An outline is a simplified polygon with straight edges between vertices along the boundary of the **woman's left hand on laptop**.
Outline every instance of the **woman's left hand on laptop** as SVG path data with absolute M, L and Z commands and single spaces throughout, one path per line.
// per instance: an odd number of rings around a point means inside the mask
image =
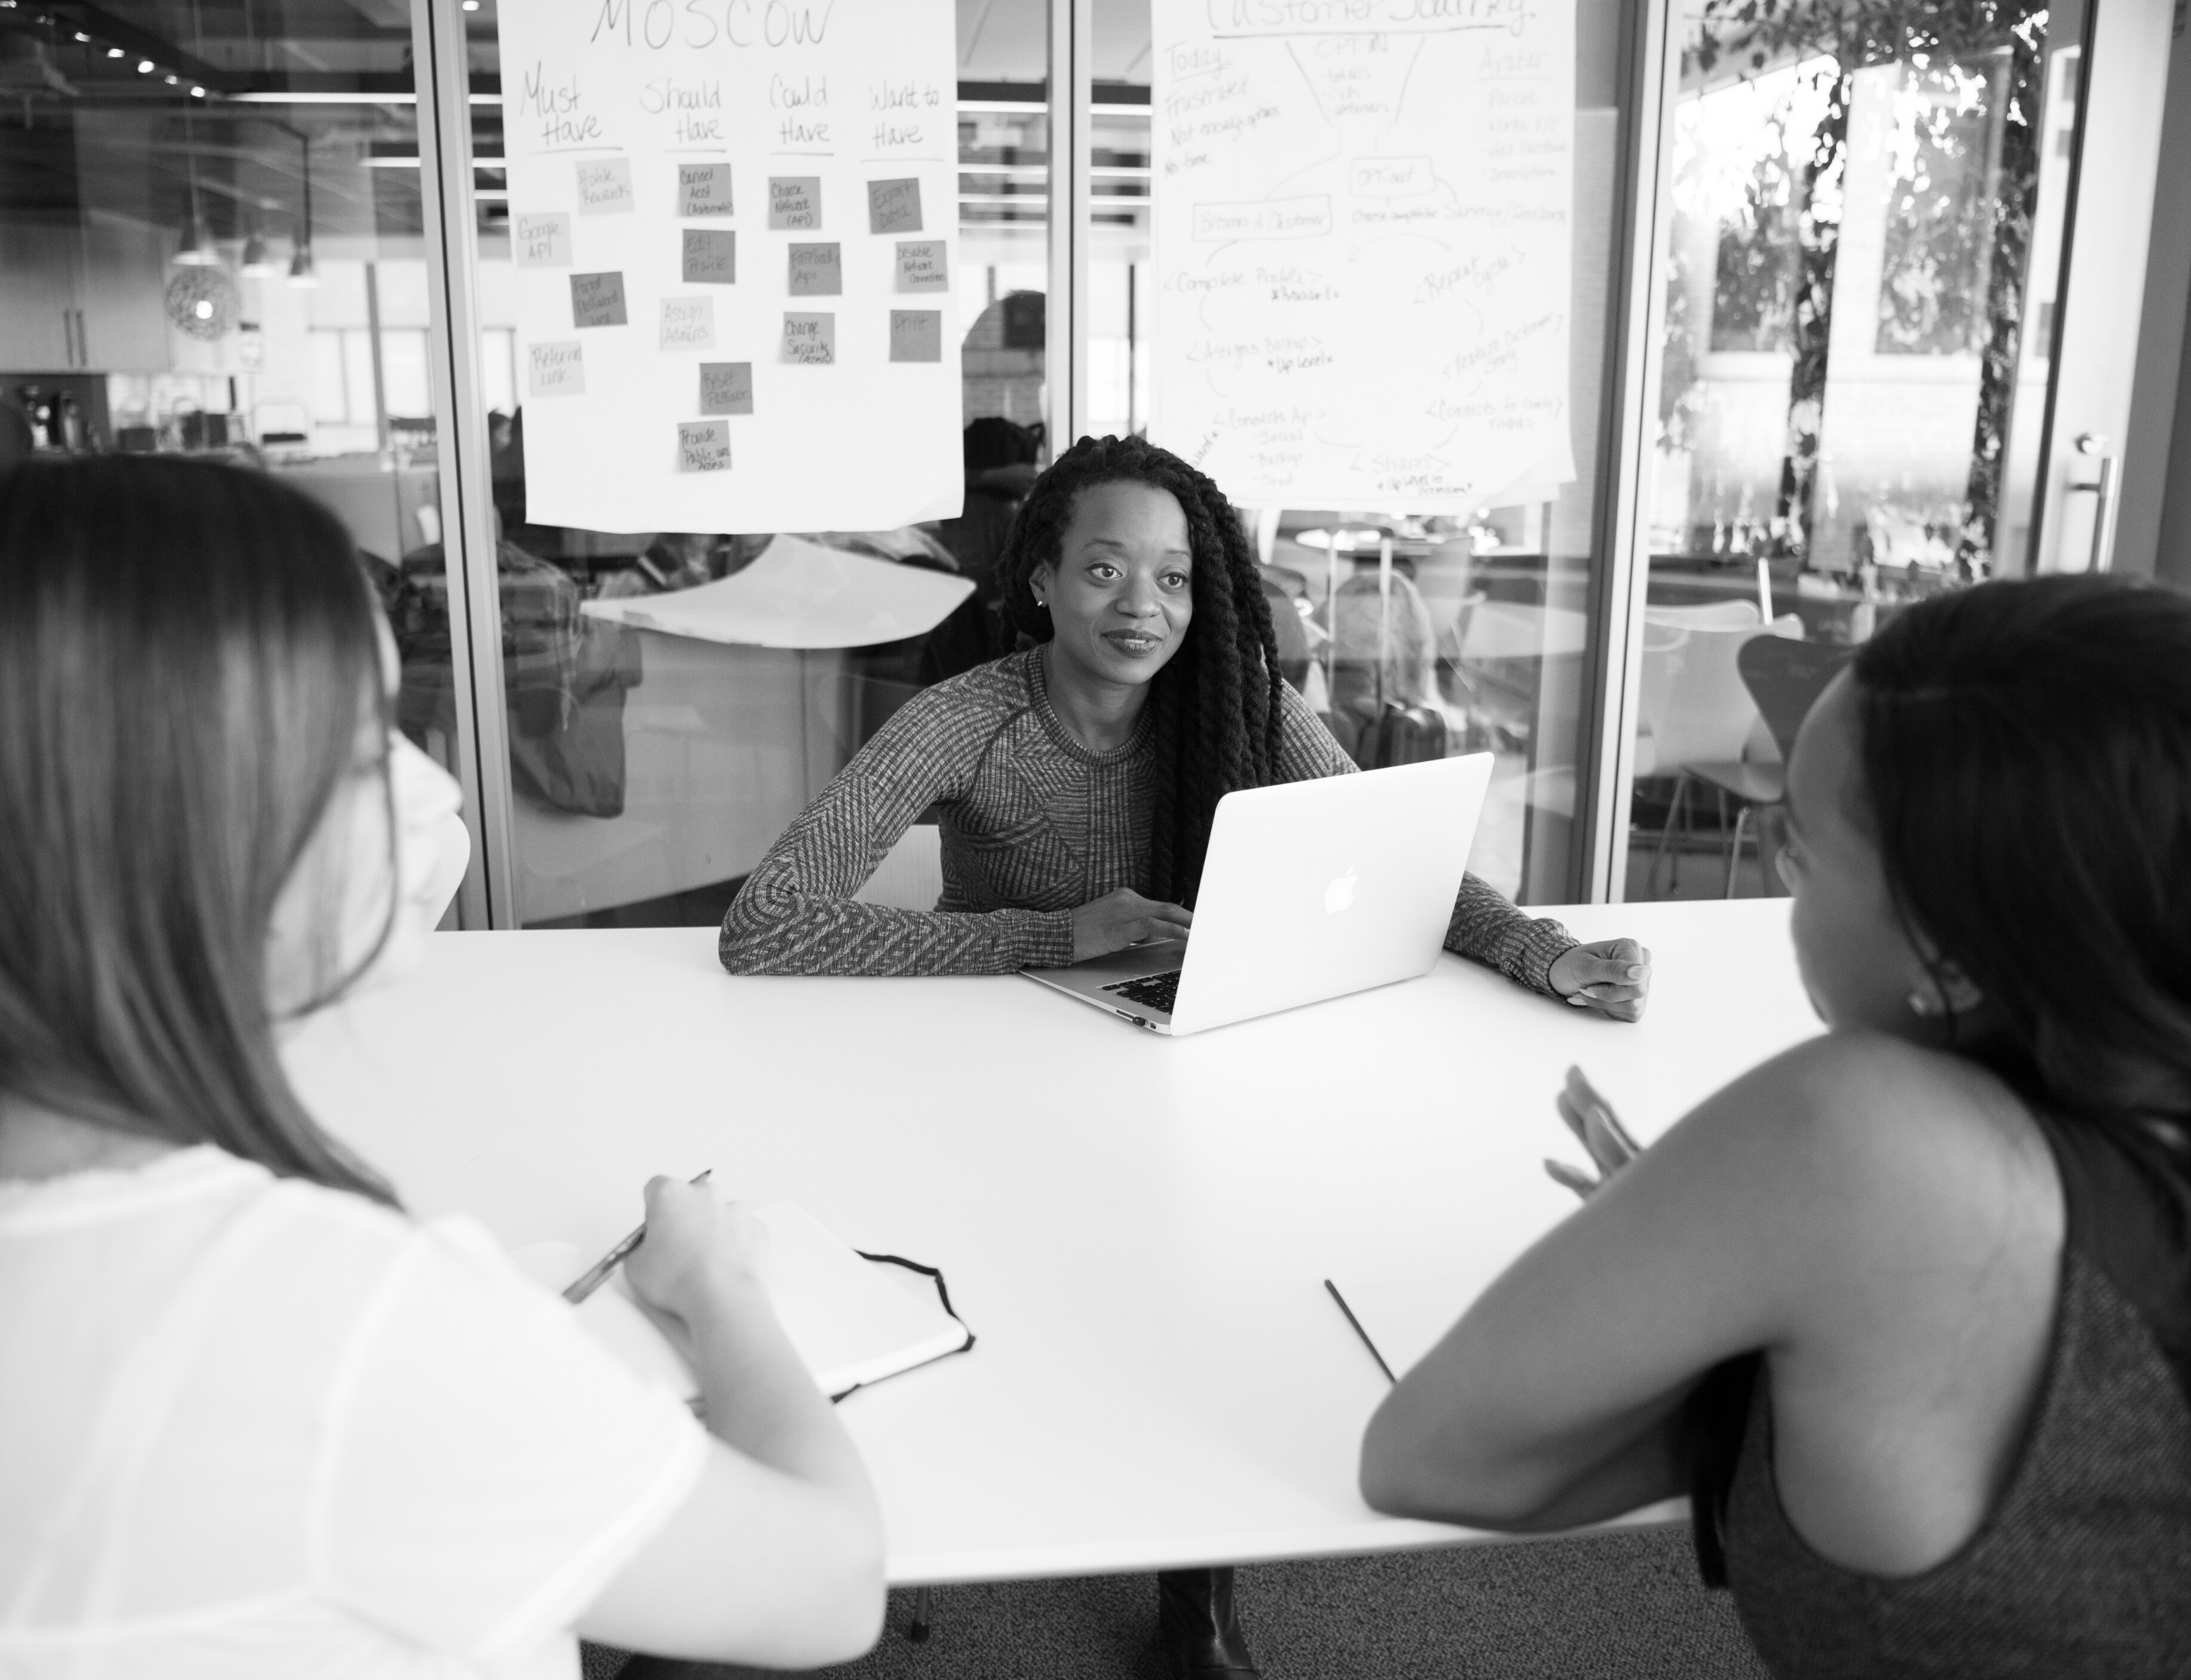
M 1575 945 L 1553 961 L 1548 976 L 1553 989 L 1574 1005 L 1591 1008 L 1614 1019 L 1633 1022 L 1640 1019 L 1647 1005 L 1651 980 L 1651 953 L 1632 938 L 1620 938 Z

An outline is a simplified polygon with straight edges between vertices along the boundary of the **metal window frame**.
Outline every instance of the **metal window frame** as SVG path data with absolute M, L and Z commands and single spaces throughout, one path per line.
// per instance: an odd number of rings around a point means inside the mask
M 1591 612 L 1594 649 L 1584 708 L 1589 732 L 1577 757 L 1587 772 L 1577 804 L 1583 824 L 1574 890 L 1585 903 L 1619 903 L 1625 897 L 1631 813 L 1644 612 L 1650 565 L 1642 499 L 1654 435 L 1664 346 L 1652 327 L 1664 303 L 1667 222 L 1660 201 L 1664 165 L 1671 141 L 1682 46 L 1675 0 L 1637 0 L 1627 11 L 1623 84 L 1628 100 L 1623 135 L 1619 248 L 1623 253 L 1607 389 L 1604 486 L 1596 546 L 1603 561 L 1591 578 Z
M 467 929 L 519 927 L 513 870 L 513 820 L 491 458 L 481 364 L 473 203 L 469 57 L 461 0 L 412 0 L 422 202 L 430 306 L 430 373 L 436 414 L 459 780 L 474 854 L 458 896 L 459 925 Z
M 1086 431 L 1088 421 L 1088 339 L 1090 281 L 1093 35 L 1094 0 L 1050 0 L 1048 78 L 1048 223 L 1050 271 L 1045 312 L 1045 384 L 1049 454 L 1053 459 Z

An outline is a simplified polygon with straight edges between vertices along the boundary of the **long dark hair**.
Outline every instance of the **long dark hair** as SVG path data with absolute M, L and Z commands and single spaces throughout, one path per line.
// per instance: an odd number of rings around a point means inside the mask
M 2150 1159 L 2156 1144 L 2180 1185 L 2191 1128 L 2191 596 L 2132 578 L 2074 575 L 1990 584 L 1935 597 L 1902 613 L 1855 660 L 1864 777 L 1888 885 L 1908 924 L 1982 989 L 2001 1027 L 1968 1048 L 2022 1085 L 2040 1107 L 2109 1129 Z
M 275 1051 L 267 994 L 265 943 L 276 898 L 354 759 L 359 732 L 381 691 L 373 600 L 349 536 L 333 515 L 300 493 L 243 469 L 165 458 L 112 456 L 24 463 L 0 479 L 0 1092 L 121 1131 L 219 1148 L 280 1173 L 391 1200 L 385 1185 L 314 1125 L 287 1084 Z
M 1139 437 L 1082 437 L 1036 481 L 1012 524 L 997 567 L 1007 624 L 1039 642 L 1054 635 L 1048 610 L 1035 604 L 1029 580 L 1040 565 L 1057 560 L 1078 493 L 1105 482 L 1138 482 L 1170 493 L 1185 513 L 1192 555 L 1192 617 L 1185 642 L 1152 681 L 1149 699 L 1156 754 L 1156 804 L 1151 842 L 1151 891 L 1190 907 L 1195 900 L 1216 804 L 1229 791 L 1266 785 L 1274 777 L 1283 725 L 1277 645 L 1259 568 L 1239 520 L 1215 482 L 1175 455 Z

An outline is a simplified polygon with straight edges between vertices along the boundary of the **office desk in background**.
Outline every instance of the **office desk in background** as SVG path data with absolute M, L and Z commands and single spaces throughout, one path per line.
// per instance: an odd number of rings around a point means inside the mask
M 751 979 L 720 971 L 712 930 L 438 934 L 420 976 L 310 1022 L 289 1051 L 307 1105 L 390 1176 L 413 1211 L 475 1215 L 510 1246 L 555 1238 L 602 1251 L 635 1222 L 645 1177 L 708 1169 L 745 1200 L 797 1200 L 849 1242 L 942 1266 L 976 1350 L 851 1397 L 843 1413 L 874 1472 L 887 1520 L 890 1580 L 905 1586 L 1418 1548 L 1482 1536 L 1372 1513 L 1354 1487 L 1359 1435 L 1386 1386 L 1319 1285 L 1323 1277 L 1449 1276 L 1454 1311 L 1574 1204 L 1540 1170 L 1545 1154 L 1582 1159 L 1551 1106 L 1565 1067 L 1579 1061 L 1646 1140 L 1734 1073 L 1815 1030 L 1786 943 L 1786 900 L 1590 907 L 1556 912 L 1583 938 L 1633 934 L 1653 948 L 1658 973 L 1648 1020 L 1625 1027 L 1525 993 L 1492 972 L 1449 956 L 1426 979 L 1175 1041 L 1142 1033 L 1017 978 Z

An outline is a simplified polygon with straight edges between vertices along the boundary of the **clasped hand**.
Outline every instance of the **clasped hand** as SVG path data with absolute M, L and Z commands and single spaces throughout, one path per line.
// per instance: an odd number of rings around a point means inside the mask
M 1575 945 L 1553 961 L 1548 977 L 1553 990 L 1574 1005 L 1592 1008 L 1612 1018 L 1629 1022 L 1639 1021 L 1647 1005 L 1651 982 L 1650 952 L 1633 938 L 1620 938 Z

